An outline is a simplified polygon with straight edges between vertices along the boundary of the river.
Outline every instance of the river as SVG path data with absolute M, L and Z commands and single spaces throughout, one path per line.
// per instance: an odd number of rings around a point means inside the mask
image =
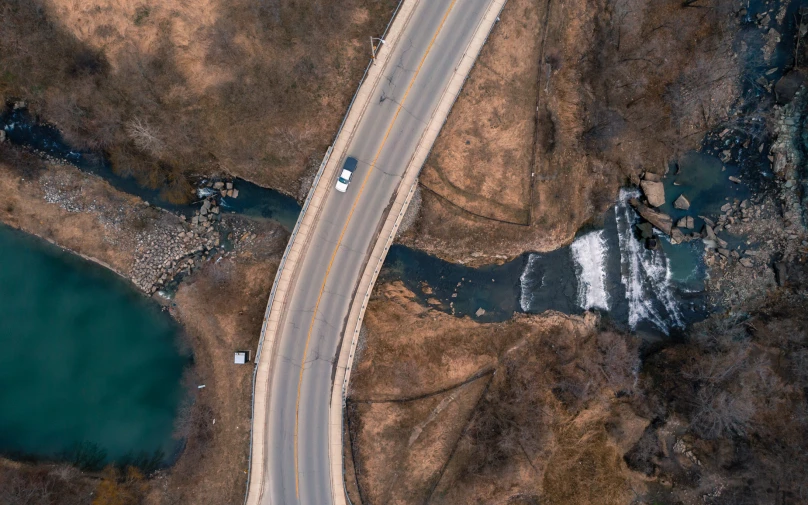
M 663 237 L 659 251 L 646 250 L 634 226 L 639 219 L 626 203 L 631 191 L 623 189 L 614 208 L 605 215 L 602 229 L 582 232 L 569 247 L 546 253 L 528 253 L 508 263 L 475 269 L 442 261 L 429 255 L 400 246 L 391 248 L 380 277 L 386 281 L 401 280 L 425 302 L 456 316 L 469 316 L 481 321 L 501 321 L 512 317 L 514 312 L 540 313 L 550 309 L 574 315 L 588 309 L 601 311 L 622 327 L 636 331 L 667 334 L 703 317 L 705 310 L 702 295 L 705 271 L 700 242 L 673 246 Z M 729 175 L 742 175 L 739 167 L 702 152 L 689 152 L 670 167 L 675 175 L 665 179 L 668 203 L 660 209 L 677 218 L 685 215 L 670 204 L 677 195 L 685 192 L 691 200 L 691 209 L 686 213 L 695 217 L 697 230 L 703 225 L 699 215 L 715 215 L 726 200 L 749 197 L 747 186 L 726 183 Z M 199 204 L 175 205 L 160 198 L 160 190 L 140 187 L 132 179 L 116 175 L 102 156 L 70 150 L 56 128 L 36 123 L 25 110 L 8 107 L 0 122 L 12 142 L 70 162 L 83 170 L 99 175 L 123 191 L 135 194 L 170 211 L 190 215 Z M 288 196 L 236 178 L 233 185 L 240 193 L 237 199 L 221 198 L 222 211 L 278 220 L 288 229 L 293 227 L 301 207 Z M 201 179 L 196 194 L 201 198 L 212 192 Z
M 190 358 L 176 348 L 177 328 L 169 316 L 113 274 L 25 235 L 0 227 L 0 336 L 0 453 L 40 458 L 77 460 L 98 465 L 110 461 L 124 461 L 138 454 L 145 460 L 169 461 L 180 445 L 170 434 L 183 395 L 179 377 Z M 637 190 L 623 189 L 600 227 L 581 231 L 569 246 L 549 253 L 527 253 L 507 263 L 475 269 L 439 260 L 424 253 L 401 246 L 392 246 L 380 277 L 382 281 L 403 281 L 423 303 L 459 317 L 470 317 L 483 322 L 507 320 L 516 312 L 540 313 L 550 309 L 576 315 L 585 310 L 596 310 L 619 326 L 656 339 L 673 334 L 709 314 L 704 295 L 705 268 L 702 241 L 674 245 L 661 236 L 659 249 L 647 250 L 636 229 L 638 217 L 626 202 Z M 725 201 L 749 199 L 752 189 L 765 189 L 772 176 L 763 168 L 771 139 L 756 119 L 755 106 L 771 94 L 753 82 L 765 73 L 772 80 L 782 76 L 794 23 L 790 20 L 769 66 L 751 58 L 744 71 L 743 96 L 735 108 L 741 115 L 749 113 L 749 121 L 728 135 L 720 129 L 706 134 L 699 152 L 686 153 L 670 166 L 671 174 L 664 182 L 668 203 L 660 209 L 678 218 L 685 214 L 669 204 L 682 192 L 688 196 L 697 231 L 702 226 L 700 215 L 715 216 Z M 114 173 L 103 155 L 71 149 L 54 127 L 39 123 L 24 110 L 8 106 L 0 115 L 0 125 L 11 142 L 69 162 L 110 182 L 113 186 L 173 212 L 190 216 L 200 204 L 176 205 L 163 198 L 161 188 L 144 188 L 131 179 Z M 291 230 L 301 209 L 296 201 L 285 195 L 236 178 L 239 197 L 221 199 L 222 210 L 276 220 Z M 765 7 L 760 1 L 751 2 L 740 36 L 755 52 L 763 41 L 753 17 Z M 725 237 L 732 248 L 741 248 L 744 237 Z M 745 184 L 727 184 L 729 175 L 740 177 Z M 206 196 L 205 181 L 199 181 L 198 198 Z

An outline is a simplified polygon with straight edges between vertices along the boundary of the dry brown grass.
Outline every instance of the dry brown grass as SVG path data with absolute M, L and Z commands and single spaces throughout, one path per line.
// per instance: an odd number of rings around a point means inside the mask
M 251 412 L 252 366 L 233 365 L 233 354 L 235 350 L 256 349 L 266 302 L 277 266 L 277 259 L 258 261 L 225 259 L 217 264 L 209 264 L 180 287 L 175 299 L 176 307 L 171 311 L 183 325 L 190 337 L 194 354 L 194 370 L 200 383 L 206 384 L 206 388 L 198 392 L 192 414 L 200 417 L 190 434 L 185 450 L 176 464 L 168 473 L 164 488 L 158 485 L 153 497 L 154 503 L 237 504 L 243 501 L 247 476 Z M 218 269 L 226 272 L 213 272 Z
M 699 8 L 685 8 L 680 0 L 577 0 L 550 3 L 546 26 L 542 26 L 545 1 L 537 7 L 538 16 L 525 16 L 516 9 L 503 12 L 503 24 L 524 20 L 526 33 L 539 33 L 544 42 L 528 61 L 539 61 L 538 114 L 530 227 L 513 225 L 471 215 L 472 213 L 502 219 L 501 204 L 512 204 L 512 194 L 521 194 L 521 179 L 514 177 L 515 165 L 499 162 L 474 144 L 456 146 L 466 132 L 485 131 L 494 110 L 515 96 L 524 97 L 519 103 L 525 108 L 528 94 L 536 89 L 536 83 L 522 78 L 524 67 L 504 65 L 499 70 L 503 84 L 482 96 L 473 80 L 466 86 L 439 139 L 434 157 L 424 176 L 424 185 L 447 197 L 450 203 L 425 191 L 419 219 L 402 238 L 403 242 L 448 259 L 480 263 L 491 262 L 497 255 L 516 256 L 527 250 L 548 251 L 570 242 L 576 231 L 611 205 L 619 186 L 643 170 L 664 173 L 667 161 L 686 149 L 696 147 L 704 133 L 724 120 L 729 106 L 738 94 L 738 59 L 733 55 L 732 42 L 737 25 L 730 0 L 708 0 Z M 489 151 L 504 156 L 512 145 L 533 146 L 534 130 L 521 127 L 500 138 L 492 137 Z M 494 171 L 486 176 L 500 186 L 481 195 L 493 200 L 482 200 L 459 181 L 480 181 L 480 166 Z M 506 31 L 494 31 L 489 46 L 506 48 Z M 464 191 L 449 192 L 436 183 L 436 174 Z M 519 113 L 526 117 L 535 113 L 535 103 Z M 489 71 L 478 65 L 475 76 Z
M 636 366 L 636 344 L 619 334 L 594 332 L 595 317 L 576 318 L 552 314 L 541 316 L 519 316 L 505 323 L 481 324 L 422 307 L 398 284 L 379 286 L 366 315 L 366 350 L 361 354 L 352 377 L 350 401 L 354 451 L 364 503 L 419 503 L 442 504 L 473 503 L 579 503 L 626 503 L 630 498 L 629 487 L 643 488 L 635 474 L 628 470 L 621 457 L 642 434 L 648 421 L 640 418 L 614 392 L 633 388 L 632 366 Z M 408 397 L 457 383 L 469 377 L 472 364 L 496 369 L 488 383 L 486 376 L 469 384 L 486 382 L 461 410 L 433 418 L 434 412 L 455 393 L 461 396 L 468 385 L 426 399 L 399 403 L 354 403 L 369 398 Z M 444 435 L 436 439 L 426 438 L 417 450 L 407 447 L 418 427 L 432 425 Z M 405 381 L 396 375 L 394 364 L 408 356 L 414 370 Z
M 191 173 L 225 171 L 297 195 L 302 174 L 310 157 L 319 159 L 335 133 L 368 60 L 367 37 L 381 34 L 397 1 L 355 0 L 320 3 L 281 0 L 268 2 L 208 0 L 192 3 L 176 0 L 145 2 L 130 0 L 37 0 L 32 2 L 12 0 L 0 6 L 0 43 L 5 49 L 0 54 L 0 101 L 10 97 L 27 99 L 44 120 L 54 122 L 76 145 L 108 151 L 120 173 L 134 173 L 143 184 L 161 185 Z
M 363 403 L 351 402 L 349 414 L 352 418 L 352 430 L 355 434 L 351 443 L 359 448 L 358 481 L 365 503 L 380 503 L 401 505 L 411 503 L 423 503 L 428 497 L 464 428 L 464 423 L 457 420 L 468 419 L 491 376 L 485 376 L 470 383 L 448 392 L 422 399 L 405 402 Z
M 528 223 L 530 174 L 532 170 L 532 139 L 535 122 L 535 106 L 538 89 L 539 51 L 541 33 L 538 29 L 546 7 L 543 0 L 512 0 L 507 3 L 464 88 L 422 172 L 420 183 L 455 204 L 478 215 L 519 223 Z
M 0 205 L 0 221 L 8 225 L 39 236 L 71 250 L 76 251 L 120 273 L 129 272 L 134 260 L 135 241 L 133 235 L 120 232 L 122 228 L 133 228 L 133 222 L 145 211 L 139 198 L 118 192 L 101 179 L 89 176 L 72 167 L 64 166 L 48 168 L 32 155 L 25 153 L 15 153 L 23 161 L 31 164 L 31 171 L 24 173 L 20 172 L 19 165 L 0 160 L 0 192 L 3 196 L 3 201 Z M 46 203 L 46 187 L 58 188 L 68 198 L 61 203 Z M 86 212 L 72 212 L 66 209 L 71 208 L 94 208 L 104 213 L 107 220 L 99 220 L 99 215 Z M 0 144 L 0 153 L 13 154 L 12 150 Z

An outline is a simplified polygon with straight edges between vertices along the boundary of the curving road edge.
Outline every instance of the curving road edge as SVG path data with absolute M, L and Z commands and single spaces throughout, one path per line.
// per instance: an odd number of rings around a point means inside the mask
M 337 164 L 349 144 L 367 107 L 373 90 L 381 78 L 392 51 L 386 47 L 394 47 L 420 0 L 401 0 L 382 38 L 386 41 L 377 53 L 377 58 L 369 64 L 336 137 L 334 145 L 327 150 L 280 263 L 268 301 L 255 360 L 253 386 L 250 453 L 245 505 L 258 505 L 264 489 L 265 440 L 266 408 L 278 331 L 282 325 L 289 288 L 293 283 L 332 181 L 338 169 Z M 329 408 L 329 453 L 333 502 L 338 505 L 348 505 L 344 485 L 343 444 L 343 412 L 353 360 L 364 315 L 373 286 L 416 187 L 418 175 L 472 67 L 507 0 L 491 0 L 486 13 L 477 25 L 473 36 L 440 99 L 401 180 L 355 292 L 343 334 Z
M 449 84 L 444 90 L 439 103 L 430 119 L 428 124 L 409 163 L 390 207 L 376 243 L 366 265 L 353 300 L 343 335 L 329 409 L 329 436 L 332 486 L 335 505 L 346 505 L 347 501 L 344 489 L 343 436 L 343 415 L 353 361 L 365 311 L 374 285 L 388 251 L 416 189 L 418 176 L 442 127 L 499 15 L 507 0 L 492 0 L 485 15 L 480 21 L 460 63 L 455 69 Z

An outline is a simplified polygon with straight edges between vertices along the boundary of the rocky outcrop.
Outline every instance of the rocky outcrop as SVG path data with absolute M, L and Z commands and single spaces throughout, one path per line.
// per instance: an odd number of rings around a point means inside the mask
M 796 92 L 792 102 L 782 107 L 775 107 L 776 115 L 775 132 L 778 138 L 773 144 L 771 150 L 773 162 L 772 169 L 780 184 L 780 198 L 784 208 L 784 214 L 788 222 L 805 226 L 808 212 L 808 200 L 804 200 L 808 192 L 808 181 L 803 154 L 808 147 L 808 141 L 803 139 L 802 127 L 808 107 L 808 96 L 804 88 Z

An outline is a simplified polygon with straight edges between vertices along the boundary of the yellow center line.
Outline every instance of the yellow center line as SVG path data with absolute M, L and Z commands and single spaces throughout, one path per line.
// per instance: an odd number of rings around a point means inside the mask
M 399 103 L 393 118 L 390 123 L 380 146 L 358 192 L 329 262 L 323 283 L 320 289 L 309 328 L 300 369 L 299 381 L 297 391 L 295 428 L 294 433 L 294 444 L 293 451 L 294 455 L 296 498 L 299 498 L 298 443 L 300 396 L 305 362 L 317 313 L 326 284 L 337 253 L 366 184 L 373 170 L 398 116 L 415 81 L 435 41 L 456 1 L 452 0 L 430 42 L 405 93 Z

